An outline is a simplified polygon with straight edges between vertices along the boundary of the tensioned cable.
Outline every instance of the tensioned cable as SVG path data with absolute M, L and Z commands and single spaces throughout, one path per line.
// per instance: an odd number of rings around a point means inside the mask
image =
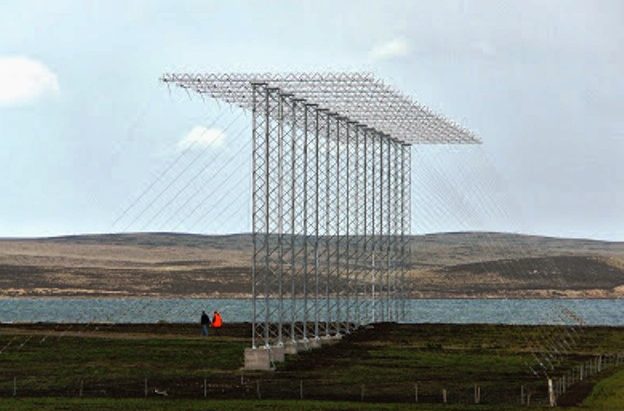
M 168 184 L 157 194 L 156 198 L 149 203 L 122 231 L 127 232 L 129 227 L 133 225 L 166 191 L 187 171 L 188 171 L 193 164 L 201 158 L 206 151 L 210 148 L 210 144 L 207 144 L 198 154 L 198 155 L 193 158 L 180 173 L 177 174 L 172 181 Z M 242 115 L 241 111 L 235 118 L 226 128 L 226 129 L 234 123 Z
M 144 230 L 162 214 L 182 193 L 208 169 L 213 165 L 213 161 L 217 160 L 220 157 L 221 153 L 215 154 L 207 161 L 205 165 L 196 172 L 175 194 L 163 205 L 161 207 L 143 226 L 140 231 Z M 221 167 L 218 171 L 222 170 Z M 237 135 L 240 135 L 240 131 Z
M 126 207 L 118 217 L 112 222 L 111 228 L 115 226 L 148 192 L 189 152 L 193 148 L 195 144 L 197 144 L 198 140 L 193 140 L 183 151 L 164 169 L 161 172 L 140 194 L 130 205 Z M 218 115 L 213 121 L 207 128 L 211 127 L 220 119 L 223 114 L 222 110 Z
M 516 250 L 516 254 L 518 251 L 522 251 L 520 250 Z M 516 246 L 515 248 L 517 248 Z M 565 344 L 565 341 L 564 342 Z
M 161 228 L 167 225 L 174 217 L 178 216 L 183 209 L 203 190 L 206 188 L 202 184 L 193 194 L 189 195 L 185 201 L 173 212 L 165 222 L 160 225 L 160 229 Z M 190 187 L 190 183 L 202 173 L 209 167 L 213 165 L 212 162 L 215 158 L 208 162 L 204 168 L 186 185 Z M 210 178 L 211 181 L 223 171 L 225 167 L 220 167 Z M 245 131 L 248 129 L 245 127 L 236 134 L 233 138 L 235 140 Z M 240 155 L 240 154 L 248 144 L 243 147 L 239 147 L 235 153 L 235 155 Z M 180 222 L 175 226 L 174 230 L 182 223 Z M 226 164 L 230 164 L 230 162 L 226 162 Z
M 458 209 L 463 210 L 465 211 L 465 207 L 461 207 Z M 489 241 L 489 237 L 490 236 L 486 237 L 486 240 Z M 486 244 L 488 243 L 485 244 L 488 249 L 490 247 Z

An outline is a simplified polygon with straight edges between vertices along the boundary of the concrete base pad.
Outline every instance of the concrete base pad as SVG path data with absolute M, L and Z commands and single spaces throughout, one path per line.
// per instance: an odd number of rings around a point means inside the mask
M 284 362 L 285 360 L 285 347 L 283 346 L 273 346 L 270 348 L 271 356 L 271 360 L 274 362 Z
M 273 362 L 271 360 L 271 351 L 265 348 L 246 348 L 244 352 L 244 368 L 247 370 L 256 370 L 269 371 L 274 370 Z
M 308 348 L 311 349 L 321 348 L 321 343 L 320 339 L 310 339 L 308 343 Z
M 297 354 L 298 350 L 298 344 L 295 342 L 288 342 L 284 344 L 284 353 L 290 355 Z
M 297 354 L 297 353 L 309 350 L 309 341 L 292 341 L 285 343 L 284 348 L 286 354 Z
M 275 346 L 268 349 L 264 347 L 255 349 L 251 348 L 246 348 L 244 352 L 244 369 L 249 370 L 255 370 L 270 371 L 275 370 L 275 363 L 282 362 L 285 360 L 285 349 L 281 346 Z
M 338 334 L 339 335 L 328 336 L 324 336 L 320 338 L 321 345 L 332 345 L 337 343 L 342 339 L 342 335 Z

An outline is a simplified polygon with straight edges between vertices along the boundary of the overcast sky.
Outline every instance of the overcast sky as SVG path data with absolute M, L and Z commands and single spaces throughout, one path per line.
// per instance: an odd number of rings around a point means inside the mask
M 247 115 L 164 86 L 157 81 L 161 73 L 181 71 L 371 71 L 424 104 L 473 130 L 484 141 L 480 147 L 415 147 L 413 154 L 413 231 L 493 230 L 603 239 L 624 240 L 624 20 L 624 3 L 620 1 L 222 1 L 0 1 L 0 236 L 31 236 L 114 231 L 168 230 L 219 233 L 249 230 L 249 132 Z

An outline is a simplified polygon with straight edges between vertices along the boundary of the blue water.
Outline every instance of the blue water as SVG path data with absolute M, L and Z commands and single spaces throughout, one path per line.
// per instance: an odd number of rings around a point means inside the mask
M 79 322 L 146 323 L 162 321 L 169 322 L 196 322 L 202 309 L 210 312 L 214 310 L 220 310 L 227 321 L 237 322 L 250 321 L 252 306 L 250 300 L 240 299 L 194 299 L 116 298 L 16 298 L 12 299 L 0 299 L 0 322 Z M 578 324 L 579 318 L 589 325 L 601 325 L 624 326 L 624 299 L 595 300 L 589 299 L 559 300 L 528 299 L 522 300 L 487 299 L 416 299 L 407 301 L 407 323 L 485 323 L 508 324 Z

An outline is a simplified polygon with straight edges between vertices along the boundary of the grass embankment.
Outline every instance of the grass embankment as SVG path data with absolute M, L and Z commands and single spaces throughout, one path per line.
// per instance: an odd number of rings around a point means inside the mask
M 352 334 L 336 345 L 290 357 L 274 373 L 249 373 L 241 371 L 243 350 L 247 345 L 248 324 L 230 325 L 218 335 L 204 339 L 197 337 L 197 326 L 186 325 L 104 326 L 0 326 L 0 397 L 11 397 L 15 376 L 18 397 L 78 397 L 82 381 L 84 398 L 61 400 L 43 398 L 6 400 L 0 401 L 0 407 L 33 409 L 246 409 L 256 406 L 271 409 L 407 409 L 408 405 L 363 405 L 367 403 L 414 402 L 416 382 L 420 403 L 440 403 L 442 388 L 447 390 L 449 403 L 444 409 L 466 409 L 473 400 L 474 384 L 481 386 L 482 410 L 511 410 L 520 403 L 520 385 L 533 392 L 533 404 L 545 401 L 545 379 L 534 377 L 529 367 L 537 368 L 534 355 L 542 357 L 540 350 L 559 341 L 571 347 L 557 368 L 561 372 L 595 354 L 607 352 L 624 352 L 624 329 L 599 327 L 567 332 L 563 328 L 480 325 L 408 325 L 382 324 Z M 614 374 L 614 384 L 600 382 L 590 397 L 593 405 L 623 403 L 618 409 L 624 409 L 624 393 L 617 392 L 619 374 Z M 301 402 L 271 402 L 278 399 L 295 400 L 299 398 L 302 387 L 305 400 L 358 401 L 353 403 Z M 119 402 L 100 397 L 143 397 L 147 377 L 149 399 L 124 399 Z M 168 398 L 154 398 L 154 389 L 167 391 Z M 419 409 L 440 409 L 437 405 L 421 405 Z M 208 402 L 203 397 L 205 379 Z M 259 389 L 262 401 L 256 402 Z

